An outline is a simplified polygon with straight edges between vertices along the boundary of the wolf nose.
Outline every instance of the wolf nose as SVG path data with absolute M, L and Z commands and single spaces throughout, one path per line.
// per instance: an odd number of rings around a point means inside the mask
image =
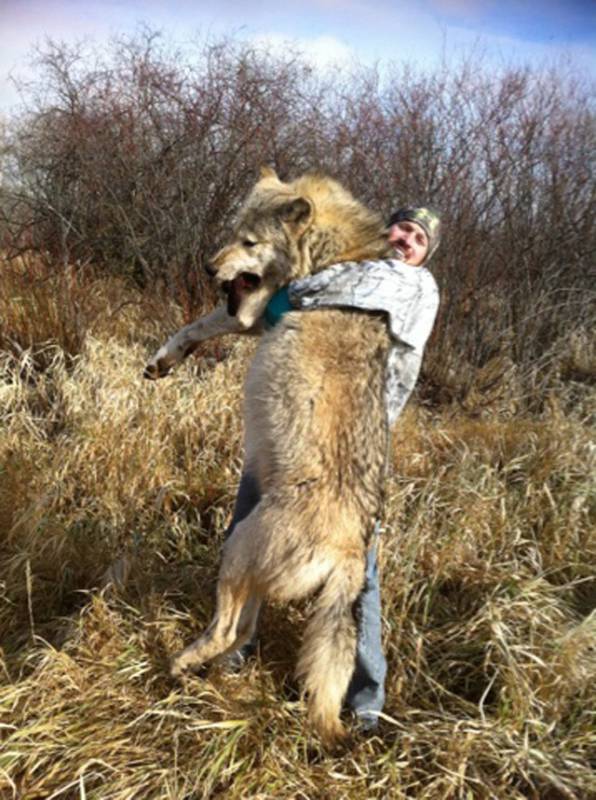
M 205 270 L 210 277 L 214 277 L 216 274 L 216 270 L 213 265 L 212 262 L 207 262 L 205 265 Z

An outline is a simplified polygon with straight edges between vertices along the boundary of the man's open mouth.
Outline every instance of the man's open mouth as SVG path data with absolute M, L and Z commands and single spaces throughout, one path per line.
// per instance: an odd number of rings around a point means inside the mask
M 257 289 L 261 282 L 261 277 L 253 273 L 243 272 L 231 281 L 225 281 L 220 285 L 227 298 L 227 311 L 230 316 L 236 316 L 244 295 Z

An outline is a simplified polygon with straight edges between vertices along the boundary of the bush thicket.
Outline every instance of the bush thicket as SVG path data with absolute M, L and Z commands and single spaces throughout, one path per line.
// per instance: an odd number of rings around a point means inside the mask
M 49 43 L 38 57 L 40 79 L 27 95 L 26 110 L 12 129 L 5 165 L 3 209 L 4 248 L 13 255 L 30 249 L 57 264 L 90 265 L 133 277 L 140 285 L 171 294 L 183 307 L 187 318 L 212 299 L 202 266 L 222 240 L 261 163 L 273 164 L 282 177 L 320 169 L 342 181 L 361 199 L 386 214 L 403 202 L 431 203 L 443 212 L 445 237 L 434 266 L 442 291 L 442 307 L 426 367 L 427 396 L 466 401 L 477 371 L 496 358 L 521 370 L 526 398 L 543 393 L 573 338 L 581 336 L 593 311 L 593 267 L 596 251 L 594 166 L 596 145 L 590 87 L 564 65 L 544 71 L 520 68 L 489 72 L 473 58 L 423 74 L 394 63 L 381 71 L 364 67 L 320 75 L 297 53 L 272 55 L 235 40 L 198 43 L 194 52 L 175 52 L 155 32 L 145 31 L 134 38 L 116 40 L 108 51 L 96 52 Z M 592 380 L 594 375 L 574 362 L 566 367 L 578 380 Z

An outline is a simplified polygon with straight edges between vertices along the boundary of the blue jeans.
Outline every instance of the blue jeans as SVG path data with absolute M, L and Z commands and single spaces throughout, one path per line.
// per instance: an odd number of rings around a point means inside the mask
M 387 666 L 382 649 L 381 636 L 381 610 L 376 541 L 379 532 L 376 528 L 373 543 L 369 549 L 367 556 L 365 584 L 356 602 L 357 636 L 357 647 L 354 671 L 345 699 L 346 706 L 355 712 L 366 728 L 375 728 L 377 720 L 377 712 L 382 710 L 385 698 L 384 688 Z M 225 535 L 229 536 L 238 522 L 245 518 L 260 501 L 260 492 L 257 480 L 249 473 L 244 472 L 242 476 L 236 500 L 232 521 Z M 243 647 L 239 660 L 255 651 L 256 642 L 250 642 Z

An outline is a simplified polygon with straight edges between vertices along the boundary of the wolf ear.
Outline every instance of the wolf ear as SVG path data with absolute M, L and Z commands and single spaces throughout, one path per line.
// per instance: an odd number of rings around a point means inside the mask
M 298 197 L 282 205 L 279 213 L 282 222 L 286 224 L 293 232 L 296 236 L 300 236 L 309 226 L 314 214 L 314 208 L 310 200 L 304 197 Z
M 278 178 L 277 174 L 273 168 L 266 165 L 260 166 L 260 179 L 271 178 Z

